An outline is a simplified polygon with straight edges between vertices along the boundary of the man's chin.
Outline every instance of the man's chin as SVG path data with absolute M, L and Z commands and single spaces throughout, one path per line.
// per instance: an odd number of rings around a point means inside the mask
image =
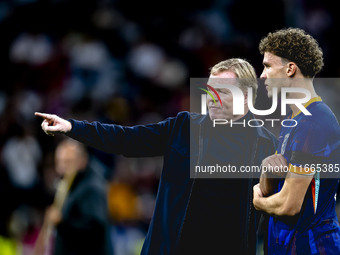
M 209 113 L 209 116 L 212 122 L 214 119 L 217 119 L 216 115 L 214 114 Z
M 214 119 L 226 119 L 224 117 L 219 115 L 220 114 L 209 113 L 209 116 L 212 122 Z

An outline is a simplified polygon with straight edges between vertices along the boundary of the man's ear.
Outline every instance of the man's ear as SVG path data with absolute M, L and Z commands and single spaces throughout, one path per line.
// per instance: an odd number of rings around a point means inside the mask
M 244 91 L 244 105 L 248 105 L 248 101 L 247 103 L 248 99 L 248 91 L 246 91 L 248 90 Z
M 293 62 L 289 62 L 287 65 L 286 73 L 288 77 L 294 77 L 296 73 L 298 68 L 296 64 Z

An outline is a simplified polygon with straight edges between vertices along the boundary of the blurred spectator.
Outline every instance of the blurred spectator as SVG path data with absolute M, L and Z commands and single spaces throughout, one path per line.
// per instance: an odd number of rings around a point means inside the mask
M 131 67 L 133 72 L 139 76 L 148 78 L 153 80 L 157 76 L 160 71 L 165 60 L 165 54 L 163 50 L 157 45 L 150 43 L 143 43 L 132 48 L 131 52 L 129 56 L 129 63 Z
M 42 153 L 39 145 L 35 137 L 28 134 L 26 130 L 19 126 L 17 135 L 8 139 L 3 148 L 1 156 L 2 157 L 2 161 L 8 173 L 9 179 L 13 187 L 24 192 L 28 190 L 32 190 L 37 183 L 38 179 L 38 175 L 37 168 L 39 163 L 41 159 Z
M 73 104 L 78 101 L 84 96 L 88 94 L 97 103 L 102 103 L 108 100 L 116 90 L 114 82 L 116 75 L 114 68 L 114 62 L 107 48 L 103 42 L 94 38 L 88 34 L 82 34 L 70 33 L 64 40 L 64 47 L 70 59 L 71 76 L 64 88 L 64 95 L 69 103 Z
M 34 91 L 25 90 L 21 91 L 17 94 L 16 102 L 17 122 L 21 124 L 21 123 L 25 123 L 26 126 L 28 122 L 29 123 L 33 123 L 32 122 L 34 119 L 34 115 L 32 118 L 32 112 L 34 112 L 40 109 L 41 109 L 42 104 L 42 100 L 40 96 L 36 93 Z
M 36 66 L 44 64 L 51 58 L 52 52 L 52 46 L 49 40 L 46 35 L 40 34 L 38 33 L 24 32 L 17 37 L 13 43 L 10 50 L 10 54 L 11 60 L 15 63 L 25 63 L 31 65 Z
M 83 145 L 80 144 L 73 140 L 65 140 L 58 145 L 55 156 L 56 169 L 59 174 L 71 182 L 69 192 L 62 208 L 60 209 L 57 204 L 53 204 L 47 211 L 45 221 L 56 227 L 57 231 L 54 250 L 54 254 L 58 255 L 77 254 L 81 255 L 86 254 L 103 254 L 107 255 L 112 254 L 112 247 L 107 216 L 107 212 L 106 192 L 104 179 L 91 169 L 87 167 L 88 163 L 88 155 Z M 68 179 L 75 173 L 75 176 L 73 180 Z

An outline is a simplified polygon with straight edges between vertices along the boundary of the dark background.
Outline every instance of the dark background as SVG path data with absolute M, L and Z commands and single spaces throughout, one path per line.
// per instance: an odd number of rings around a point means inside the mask
M 190 111 L 189 89 L 190 78 L 208 77 L 210 67 L 220 61 L 234 57 L 245 58 L 255 67 L 258 78 L 262 71 L 262 57 L 258 50 L 258 43 L 268 32 L 287 27 L 300 27 L 317 39 L 324 52 L 325 67 L 317 78 L 339 77 L 340 71 L 338 37 L 340 23 L 336 1 L 271 0 L 257 1 L 218 0 L 210 1 L 146 1 L 52 0 L 48 1 L 26 0 L 0 1 L 0 152 L 1 156 L 0 173 L 0 251 L 17 243 L 22 245 L 22 254 L 29 254 L 41 225 L 45 208 L 52 202 L 57 178 L 54 168 L 54 149 L 63 136 L 46 137 L 40 126 L 41 120 L 33 115 L 37 111 L 56 114 L 64 118 L 84 119 L 124 125 L 144 124 L 159 121 L 185 110 Z M 109 212 L 112 224 L 112 236 L 117 254 L 138 254 L 152 214 L 162 162 L 162 158 L 150 159 L 127 159 L 90 149 L 91 165 L 108 179 Z M 317 91 L 338 116 L 338 101 L 336 97 L 339 87 L 337 83 L 330 86 L 318 86 Z M 257 105 L 267 106 L 266 90 L 260 85 Z

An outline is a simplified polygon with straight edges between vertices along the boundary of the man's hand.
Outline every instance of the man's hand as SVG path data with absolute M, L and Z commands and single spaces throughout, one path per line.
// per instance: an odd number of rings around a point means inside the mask
M 61 210 L 52 205 L 46 210 L 45 217 L 45 221 L 46 221 L 54 226 L 58 225 L 62 220 Z
M 255 184 L 257 185 L 253 186 L 253 203 L 256 210 L 258 210 L 260 209 L 256 207 L 256 199 L 263 197 L 263 194 L 260 187 L 260 184 Z
M 54 136 L 54 133 L 66 133 L 72 130 L 72 124 L 68 121 L 61 118 L 56 115 L 42 113 L 36 112 L 35 115 L 38 116 L 42 117 L 44 120 L 41 125 L 42 128 L 47 135 Z
M 262 162 L 262 172 L 266 172 L 281 177 L 285 177 L 288 171 L 288 165 L 286 160 L 282 154 L 275 154 L 265 158 Z
M 263 194 L 260 187 L 260 184 L 259 183 L 253 186 L 253 188 L 254 198 L 255 196 L 262 197 L 263 197 Z

